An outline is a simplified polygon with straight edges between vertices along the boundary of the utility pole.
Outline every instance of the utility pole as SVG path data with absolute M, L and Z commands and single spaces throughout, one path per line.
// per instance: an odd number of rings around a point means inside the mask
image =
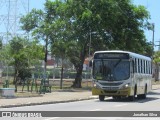
M 152 53 L 152 57 L 153 59 L 154 49 L 154 35 L 155 29 L 155 25 L 156 24 L 152 23 L 152 32 L 153 30 L 152 39 L 152 51 L 153 49 Z
M 149 29 L 152 30 L 152 55 L 151 55 L 151 58 L 152 58 L 152 74 L 156 74 L 155 71 L 156 70 L 156 65 L 155 64 L 153 64 L 153 56 L 154 56 L 154 29 L 155 29 L 155 24 L 154 23 L 150 24 Z M 154 76 L 155 77 L 155 76 Z M 154 79 L 155 79 L 155 78 Z
M 156 62 L 155 65 L 155 81 L 158 81 L 160 78 L 159 74 L 160 76 L 159 72 L 160 68 L 160 63 L 158 62 Z M 160 41 L 156 41 L 157 42 L 159 42 L 159 44 L 157 45 L 154 46 L 158 46 L 158 51 L 160 51 L 160 46 Z

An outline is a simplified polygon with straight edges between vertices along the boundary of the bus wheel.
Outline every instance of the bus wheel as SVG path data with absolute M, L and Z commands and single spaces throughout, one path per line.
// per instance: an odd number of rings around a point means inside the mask
M 135 85 L 134 94 L 135 95 L 131 96 L 128 97 L 130 101 L 134 101 L 135 100 L 136 90 L 137 92 L 137 87 Z
M 147 86 L 146 84 L 144 94 L 141 95 L 141 98 L 144 99 L 146 98 L 147 92 Z
M 117 99 L 117 97 L 116 96 L 112 96 L 113 99 Z
M 129 96 L 129 101 L 134 101 L 135 100 L 135 96 Z
M 99 95 L 99 99 L 100 101 L 104 101 L 105 96 L 103 95 Z
M 116 100 L 121 99 L 121 96 L 112 96 L 112 98 Z

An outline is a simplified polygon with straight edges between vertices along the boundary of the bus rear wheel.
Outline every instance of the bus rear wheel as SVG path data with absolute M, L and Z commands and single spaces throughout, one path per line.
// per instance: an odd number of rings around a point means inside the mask
M 144 94 L 141 95 L 141 98 L 144 99 L 146 98 L 147 92 L 147 86 L 146 84 Z
M 99 99 L 100 101 L 104 101 L 105 96 L 103 95 L 99 95 Z
M 141 99 L 145 99 L 147 94 L 147 84 L 145 87 L 144 94 L 137 95 L 138 98 Z

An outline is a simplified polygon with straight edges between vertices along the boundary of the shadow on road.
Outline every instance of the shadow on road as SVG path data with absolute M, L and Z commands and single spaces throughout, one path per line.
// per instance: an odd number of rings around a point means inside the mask
M 131 102 L 143 103 L 156 100 L 159 99 L 160 99 L 160 98 L 152 97 L 148 97 L 145 99 L 140 99 L 136 97 L 134 101 L 131 101 L 127 98 L 115 99 L 111 99 L 113 98 L 106 99 L 103 101 L 96 100 L 98 101 L 96 102 L 130 102 L 133 103 Z
M 160 98 L 152 97 L 148 97 L 145 99 L 140 99 L 136 101 L 139 103 L 143 103 L 156 100 Z
M 158 92 L 156 92 L 152 91 L 147 94 L 149 95 L 160 95 L 160 93 Z
M 134 101 L 130 101 L 127 97 L 120 98 L 118 99 L 114 99 L 111 97 L 105 97 L 107 98 L 103 101 L 96 100 L 98 101 L 96 102 L 129 102 L 133 103 L 131 102 L 143 103 L 156 100 L 159 99 L 160 99 L 160 97 L 156 97 L 160 95 L 159 89 L 158 91 L 156 90 L 152 91 L 150 91 L 147 95 L 146 99 L 138 98 L 136 97 Z

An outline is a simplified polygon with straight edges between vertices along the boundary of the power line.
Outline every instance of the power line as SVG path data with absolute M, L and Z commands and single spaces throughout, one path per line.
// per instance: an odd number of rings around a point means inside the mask
M 21 16 L 28 13 L 29 11 L 29 0 L 1 0 L 0 5 L 0 29 L 1 27 L 0 32 L 0 36 L 4 37 L 3 38 L 3 43 L 8 43 L 9 40 L 16 36 L 24 34 L 20 29 L 20 26 L 19 21 Z

